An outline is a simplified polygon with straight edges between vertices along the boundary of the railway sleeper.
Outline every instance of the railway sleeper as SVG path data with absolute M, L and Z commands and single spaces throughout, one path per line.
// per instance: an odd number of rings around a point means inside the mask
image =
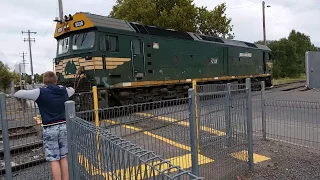
M 44 141 L 40 140 L 32 143 L 24 144 L 16 146 L 10 147 L 10 154 L 12 155 L 19 154 L 19 153 L 27 151 L 31 149 L 38 148 L 43 146 L 43 142 Z M 0 157 L 3 158 L 4 156 L 4 149 L 0 149 Z
M 19 171 L 27 169 L 32 167 L 37 166 L 41 164 L 46 163 L 46 159 L 45 158 L 42 158 L 38 159 L 31 161 L 19 164 L 11 167 L 12 169 L 12 173 L 15 173 Z M 0 173 L 3 177 L 6 173 L 5 168 L 4 168 L 0 170 Z
M 39 133 L 36 131 L 32 131 L 30 132 L 24 133 L 10 134 L 9 136 L 9 140 L 13 140 L 25 137 L 33 136 L 34 135 Z M 3 141 L 3 137 L 1 135 L 0 137 L 0 141 Z

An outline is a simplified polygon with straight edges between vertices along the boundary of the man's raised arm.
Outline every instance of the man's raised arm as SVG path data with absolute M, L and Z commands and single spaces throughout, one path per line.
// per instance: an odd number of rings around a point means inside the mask
M 71 87 L 66 87 L 67 92 L 69 97 L 71 97 L 75 92 L 75 90 Z
M 40 89 L 34 89 L 32 90 L 20 90 L 15 93 L 14 96 L 18 98 L 27 99 L 36 101 L 40 94 Z

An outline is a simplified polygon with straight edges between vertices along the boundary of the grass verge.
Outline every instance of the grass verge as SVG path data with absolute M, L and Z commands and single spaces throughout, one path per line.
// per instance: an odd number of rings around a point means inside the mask
M 299 77 L 295 78 L 285 78 L 273 79 L 273 85 L 275 85 L 287 83 L 293 82 L 297 81 L 306 80 L 306 75 L 304 74 Z

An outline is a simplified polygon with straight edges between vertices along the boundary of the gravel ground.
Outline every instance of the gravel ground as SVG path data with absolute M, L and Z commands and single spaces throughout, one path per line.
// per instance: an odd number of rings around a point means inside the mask
M 277 179 L 310 180 L 320 180 L 320 151 L 284 143 L 280 142 L 272 141 L 263 141 L 259 139 L 255 139 L 254 152 L 271 158 L 270 160 L 256 164 L 254 173 L 249 173 L 240 178 L 243 180 L 266 180 Z
M 38 166 L 35 166 L 31 168 L 26 169 L 26 170 L 19 171 L 13 174 L 13 180 L 53 180 L 53 178 L 51 172 L 50 165 L 49 163 L 45 163 Z

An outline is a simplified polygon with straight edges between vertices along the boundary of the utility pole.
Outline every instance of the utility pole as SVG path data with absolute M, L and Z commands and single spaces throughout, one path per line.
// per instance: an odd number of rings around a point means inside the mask
M 265 20 L 265 1 L 262 1 L 262 5 L 263 15 L 263 33 L 264 45 L 266 45 L 266 35 Z
M 20 90 L 22 87 L 22 83 L 21 82 L 23 73 L 21 71 L 21 66 L 20 65 L 23 64 L 23 69 L 26 70 L 26 59 L 24 57 L 28 54 L 24 52 L 22 52 L 21 54 L 20 52 L 22 59 L 22 63 L 19 63 L 19 68 L 21 74 L 20 75 Z M 25 83 L 26 82 L 26 78 L 24 78 Z
M 262 9 L 263 13 L 262 11 L 263 15 L 263 34 L 264 44 L 266 45 L 267 44 L 266 41 L 266 33 L 265 18 L 265 9 L 266 5 L 265 7 L 265 1 L 262 1 Z M 267 5 L 268 8 L 272 6 L 268 5 Z
M 22 63 L 24 67 L 24 71 L 25 69 L 26 66 L 24 65 L 26 65 L 25 60 L 26 62 L 25 57 L 27 53 L 23 52 L 21 54 L 20 52 L 22 59 L 23 57 Z
M 53 71 L 55 74 L 55 59 L 53 59 Z
M 28 41 L 29 45 L 30 60 L 31 70 L 32 86 L 34 89 L 34 81 L 33 66 L 32 57 L 31 46 L 31 42 L 35 42 L 35 38 L 31 38 L 30 35 L 31 34 L 35 34 L 38 32 L 32 32 L 29 30 L 26 32 L 22 31 L 22 34 L 26 33 L 28 34 L 28 38 L 24 38 L 24 42 Z
M 62 23 L 63 21 L 63 7 L 62 0 L 58 0 L 59 10 L 59 19 Z
M 20 74 L 19 72 L 20 76 L 20 84 L 19 82 L 20 86 L 20 91 L 22 88 L 22 78 L 21 65 L 23 63 L 19 63 L 19 70 Z

